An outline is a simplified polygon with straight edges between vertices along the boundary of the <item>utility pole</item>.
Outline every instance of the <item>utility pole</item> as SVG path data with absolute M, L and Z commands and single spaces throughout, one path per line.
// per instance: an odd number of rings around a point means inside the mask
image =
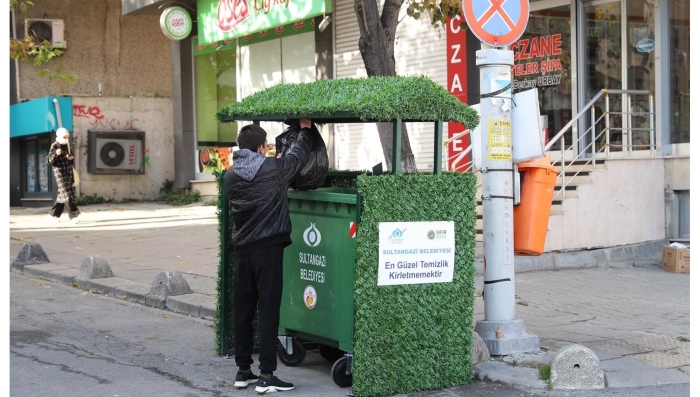
M 482 43 L 482 49 L 476 52 L 476 62 L 480 72 L 480 95 L 481 155 L 484 262 L 484 282 L 485 320 L 476 322 L 475 330 L 485 342 L 491 355 L 507 355 L 535 351 L 539 351 L 539 337 L 527 332 L 523 321 L 515 318 L 514 242 L 513 217 L 514 188 L 513 179 L 514 171 L 513 167 L 512 85 L 511 69 L 514 63 L 514 53 L 507 47 L 519 39 L 526 27 L 529 17 L 529 0 L 515 0 L 508 2 L 500 0 L 463 0 L 463 12 L 470 29 Z

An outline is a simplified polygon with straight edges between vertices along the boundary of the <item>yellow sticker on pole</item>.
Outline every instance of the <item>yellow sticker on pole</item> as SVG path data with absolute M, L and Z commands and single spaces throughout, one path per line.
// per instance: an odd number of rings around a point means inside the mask
M 489 119 L 488 130 L 488 141 L 487 145 L 488 157 L 489 161 L 512 161 L 512 134 L 511 121 L 508 119 Z

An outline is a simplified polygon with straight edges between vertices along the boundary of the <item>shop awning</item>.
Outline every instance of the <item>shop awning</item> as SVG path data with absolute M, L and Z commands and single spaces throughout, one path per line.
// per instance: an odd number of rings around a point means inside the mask
M 41 98 L 32 100 L 10 106 L 10 137 L 12 138 L 55 131 L 61 126 L 71 131 L 73 130 L 72 115 L 72 97 L 43 97 Z M 58 101 L 58 105 L 60 109 L 60 114 L 57 114 L 54 99 Z

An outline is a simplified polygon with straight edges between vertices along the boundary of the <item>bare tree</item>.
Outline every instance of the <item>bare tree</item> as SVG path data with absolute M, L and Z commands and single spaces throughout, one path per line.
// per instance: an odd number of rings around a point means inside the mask
M 403 3 L 408 2 L 407 15 L 417 19 L 426 11 L 429 15 L 432 23 L 435 28 L 445 25 L 447 19 L 457 16 L 461 10 L 461 0 L 385 0 L 380 15 L 377 0 L 355 0 L 354 7 L 357 18 L 360 34 L 358 46 L 363 59 L 368 76 L 396 76 L 396 71 L 394 53 L 394 46 L 396 39 L 396 31 L 400 21 L 400 11 Z M 417 168 L 405 124 L 402 125 L 401 169 L 406 172 L 415 172 Z M 393 123 L 376 123 L 386 163 L 390 165 L 392 161 Z M 465 31 L 466 23 L 460 27 Z

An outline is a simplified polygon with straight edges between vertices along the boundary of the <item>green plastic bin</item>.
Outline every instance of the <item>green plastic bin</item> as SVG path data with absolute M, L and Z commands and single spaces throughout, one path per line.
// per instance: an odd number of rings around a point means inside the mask
M 292 244 L 284 250 L 284 281 L 280 317 L 278 357 L 283 364 L 294 367 L 303 361 L 308 343 L 318 344 L 321 356 L 334 362 L 332 373 L 335 383 L 342 387 L 352 386 L 351 368 L 353 345 L 354 319 L 355 234 L 358 218 L 359 197 L 355 188 L 328 187 L 310 191 L 288 191 L 289 211 L 292 224 Z

